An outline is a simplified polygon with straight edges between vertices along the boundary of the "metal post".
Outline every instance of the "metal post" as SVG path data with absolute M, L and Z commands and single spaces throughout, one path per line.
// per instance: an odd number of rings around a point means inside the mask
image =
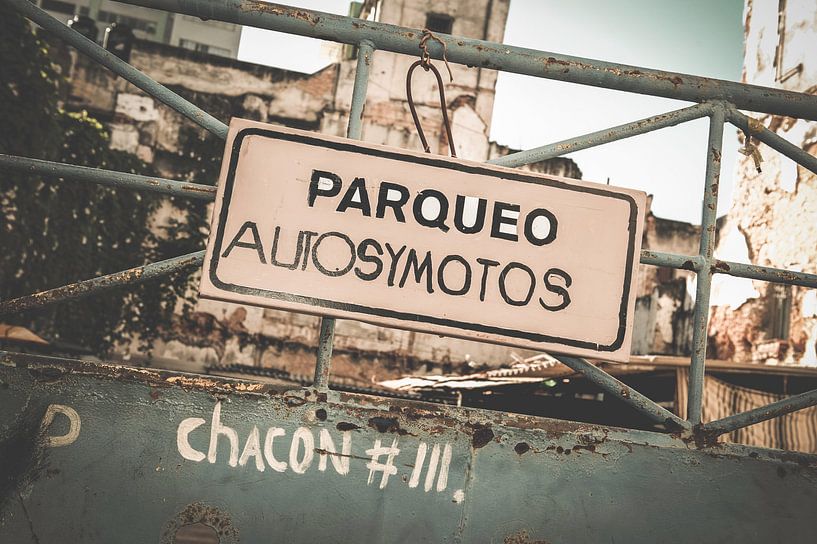
M 707 332 L 716 224 L 718 194 L 725 113 L 724 105 L 716 102 L 710 120 L 708 140 L 704 193 L 702 205 L 701 228 L 701 236 L 699 249 L 702 266 L 697 272 L 695 309 L 694 316 L 691 366 L 689 376 L 688 419 L 693 426 L 701 424 L 701 417 L 707 338 Z
M 347 133 L 347 137 L 360 140 L 362 132 L 362 122 L 366 97 L 369 75 L 375 49 L 372 41 L 364 40 L 359 44 L 353 92 L 350 109 Z M 314 387 L 319 388 L 328 388 L 331 363 L 332 348 L 334 336 L 335 318 L 329 317 L 325 317 L 321 319 L 314 379 Z

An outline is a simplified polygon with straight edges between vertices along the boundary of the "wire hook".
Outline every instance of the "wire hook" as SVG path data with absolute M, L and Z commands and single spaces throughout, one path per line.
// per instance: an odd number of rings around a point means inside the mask
M 451 157 L 456 157 L 455 147 L 447 109 L 444 87 L 440 73 L 430 61 L 430 56 L 427 46 L 429 38 L 438 41 L 443 47 L 443 59 L 448 70 L 450 81 L 453 82 L 453 76 L 446 57 L 446 44 L 427 29 L 423 29 L 423 36 L 420 41 L 421 58 L 413 63 L 408 70 L 406 80 L 406 93 L 410 111 L 416 128 L 425 152 L 430 154 L 430 149 L 418 116 L 411 89 L 412 75 L 415 69 L 420 66 L 426 71 L 431 71 L 437 79 L 439 93 L 440 105 L 450 151 Z

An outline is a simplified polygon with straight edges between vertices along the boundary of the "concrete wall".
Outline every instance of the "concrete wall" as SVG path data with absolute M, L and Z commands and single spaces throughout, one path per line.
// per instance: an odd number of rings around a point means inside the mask
M 737 169 L 733 207 L 729 214 L 728 230 L 722 235 L 718 250 L 726 258 L 732 254 L 757 264 L 816 273 L 817 269 L 817 181 L 815 175 L 760 143 L 759 148 L 763 158 L 759 174 L 751 158 L 742 158 Z M 817 339 L 817 303 L 814 290 L 792 288 L 790 292 L 774 288 L 763 282 L 720 280 L 709 332 L 712 356 L 747 361 L 777 361 L 816 365 L 815 346 Z M 745 82 L 813 94 L 817 88 L 817 8 L 812 0 L 787 0 L 783 14 L 778 14 L 778 2 L 747 0 L 744 14 L 746 35 L 743 78 Z M 817 123 L 770 115 L 752 114 L 766 127 L 812 154 L 817 153 Z M 789 334 L 773 335 L 774 323 L 780 320 L 781 298 L 790 297 Z

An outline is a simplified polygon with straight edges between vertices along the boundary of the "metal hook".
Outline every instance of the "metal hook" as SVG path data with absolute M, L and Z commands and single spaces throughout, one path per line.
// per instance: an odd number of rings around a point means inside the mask
M 451 81 L 453 82 L 453 76 L 446 58 L 446 44 L 425 28 L 419 47 L 422 51 L 420 60 L 414 62 L 408 70 L 406 80 L 406 93 L 411 114 L 416 128 L 425 152 L 430 153 L 430 149 L 418 116 L 411 91 L 412 74 L 419 65 L 426 71 L 431 71 L 437 79 L 441 109 L 451 156 L 456 158 L 456 154 L 450 122 L 448 117 L 444 86 L 440 73 L 431 62 L 427 47 L 427 41 L 432 38 L 443 45 L 443 59 L 448 70 Z

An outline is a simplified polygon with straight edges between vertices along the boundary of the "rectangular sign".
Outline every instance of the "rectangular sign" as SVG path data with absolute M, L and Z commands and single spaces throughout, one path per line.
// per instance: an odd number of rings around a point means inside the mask
M 388 326 L 536 349 L 623 361 L 629 357 L 633 316 L 635 271 L 638 266 L 646 195 L 640 192 L 393 148 L 237 119 L 231 123 L 218 189 L 200 292 L 202 297 L 357 320 Z

